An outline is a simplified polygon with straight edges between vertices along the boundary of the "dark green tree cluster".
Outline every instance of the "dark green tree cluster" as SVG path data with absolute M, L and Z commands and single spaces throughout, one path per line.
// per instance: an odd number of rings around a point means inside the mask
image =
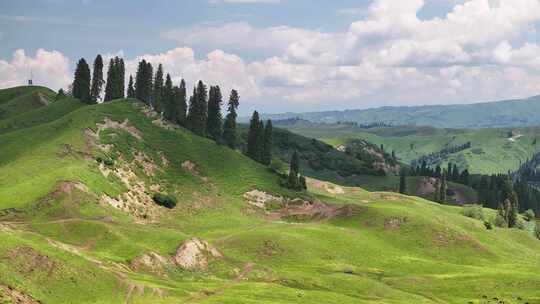
M 306 181 L 305 177 L 301 175 L 299 169 L 300 163 L 299 154 L 295 151 L 292 156 L 290 162 L 289 173 L 286 180 L 284 184 L 287 188 L 299 191 L 306 190 L 307 188 Z
M 188 128 L 196 134 L 202 136 L 206 135 L 207 122 L 208 116 L 208 93 L 207 86 L 200 80 L 194 88 L 192 96 L 190 97 L 189 112 L 187 118 Z
M 105 89 L 105 93 L 104 100 L 105 102 L 125 97 L 125 83 L 124 85 L 125 77 L 125 67 L 123 59 L 116 56 L 110 60 L 107 75 L 107 79 Z
M 256 161 L 262 164 L 266 165 L 270 165 L 272 158 L 272 144 L 273 130 L 272 124 L 270 120 L 267 121 L 266 126 L 262 120 L 261 120 L 257 111 L 255 111 L 252 116 L 250 123 L 248 134 L 246 150 L 245 152 L 247 156 Z
M 90 69 L 85 59 L 81 58 L 78 62 L 76 67 L 73 84 L 72 85 L 72 96 L 81 100 L 81 101 L 89 104 L 93 104 L 92 98 L 90 92 L 91 80 Z
M 435 168 L 429 167 L 424 160 L 421 165 L 414 167 L 411 172 L 411 176 L 424 176 L 429 177 L 440 178 L 444 172 L 445 173 L 448 181 L 449 181 L 466 185 L 470 185 L 470 174 L 467 168 L 466 170 L 460 171 L 456 164 L 453 164 L 449 162 L 445 172 L 438 164 Z
M 229 101 L 228 112 L 224 123 L 221 109 L 223 102 L 223 97 L 219 86 L 212 86 L 208 88 L 202 81 L 198 81 L 187 104 L 186 82 L 182 79 L 179 86 L 174 85 L 170 74 L 165 74 L 162 64 L 159 64 L 154 76 L 152 64 L 143 59 L 139 62 L 135 80 L 130 76 L 128 87 L 128 97 L 137 98 L 153 108 L 157 112 L 170 122 L 176 123 L 189 129 L 197 135 L 210 137 L 220 144 L 223 140 L 230 148 L 235 148 L 237 144 L 236 126 L 237 110 L 239 103 L 239 93 L 233 90 Z

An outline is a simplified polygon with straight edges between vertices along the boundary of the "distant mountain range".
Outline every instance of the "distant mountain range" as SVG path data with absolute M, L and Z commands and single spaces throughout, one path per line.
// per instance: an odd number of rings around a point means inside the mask
M 282 120 L 296 118 L 322 123 L 353 122 L 360 124 L 382 123 L 396 125 L 409 125 L 430 126 L 442 128 L 481 128 L 504 127 L 523 127 L 540 125 L 540 95 L 525 99 L 478 103 L 473 104 L 451 105 L 410 106 L 390 107 L 384 107 L 361 110 L 327 111 L 319 112 L 273 114 L 262 114 L 263 119 Z

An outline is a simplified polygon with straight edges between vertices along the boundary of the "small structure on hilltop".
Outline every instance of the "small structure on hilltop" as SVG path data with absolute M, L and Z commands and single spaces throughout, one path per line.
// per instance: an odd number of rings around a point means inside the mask
M 31 86 L 33 85 L 33 74 L 31 69 L 30 74 L 30 78 L 28 80 L 28 85 Z

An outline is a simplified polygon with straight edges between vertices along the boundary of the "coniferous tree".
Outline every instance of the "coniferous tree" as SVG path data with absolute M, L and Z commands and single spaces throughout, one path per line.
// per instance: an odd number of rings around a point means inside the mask
M 163 89 L 162 104 L 164 116 L 166 119 L 174 123 L 176 116 L 175 110 L 176 112 L 176 103 L 175 105 L 176 100 L 174 97 L 174 90 L 171 77 L 167 72 L 164 88 Z
M 263 146 L 262 163 L 267 166 L 271 164 L 272 158 L 273 135 L 273 128 L 271 120 L 267 120 L 267 121 L 266 125 L 264 129 L 263 140 Z
M 232 90 L 230 96 L 228 104 L 228 113 L 225 120 L 223 134 L 223 138 L 225 142 L 230 148 L 234 149 L 237 143 L 237 139 L 236 124 L 237 114 L 236 112 L 239 105 L 239 96 L 237 90 Z
M 115 99 L 126 97 L 125 96 L 125 66 L 123 58 L 116 57 L 117 62 L 116 63 L 116 79 L 115 77 L 117 92 L 116 90 Z
M 152 87 L 153 89 L 152 82 L 153 72 L 151 63 L 143 59 L 141 62 L 139 62 L 135 80 L 135 94 L 136 98 L 142 101 L 148 105 L 151 105 L 152 95 Z
M 518 197 L 516 192 L 514 191 L 512 183 L 509 177 L 505 177 L 502 182 L 501 189 L 501 201 L 503 201 L 503 208 L 505 212 L 505 218 L 507 222 L 509 228 L 515 227 L 517 223 L 519 206 Z
M 447 185 L 446 176 L 443 174 L 441 178 L 440 189 L 439 198 L 439 202 L 441 203 L 445 203 L 446 201 L 446 197 Z
M 451 181 L 456 182 L 460 181 L 459 180 L 460 174 L 459 169 L 457 165 L 458 164 L 454 164 L 453 166 L 452 173 Z
M 114 90 L 115 81 L 115 79 L 114 81 L 116 71 L 115 68 L 115 63 L 114 59 L 110 59 L 109 66 L 108 65 L 107 79 L 105 89 L 105 93 L 104 100 L 105 102 L 110 101 L 114 99 L 115 89 Z
M 202 136 L 205 135 L 207 118 L 208 110 L 207 89 L 203 82 L 199 81 L 197 85 L 194 89 L 194 91 L 190 105 L 190 110 L 188 116 L 188 125 L 191 130 L 195 133 Z
M 399 189 L 399 193 L 404 194 L 406 194 L 406 174 L 404 169 L 403 168 L 400 172 L 400 180 Z
M 175 118 L 177 123 L 182 126 L 186 126 L 186 117 L 187 105 L 186 101 L 187 97 L 186 86 L 184 79 L 182 79 L 179 87 L 175 87 L 174 92 L 174 96 L 176 109 L 175 110 L 176 118 Z
M 63 89 L 61 88 L 58 92 L 55 98 L 55 100 L 59 100 L 65 98 L 66 96 L 66 95 Z
M 100 98 L 100 97 L 104 82 L 103 75 L 103 61 L 102 56 L 98 54 L 94 61 L 93 68 L 93 73 L 90 93 L 91 97 L 91 99 L 95 104 Z
M 72 86 L 72 96 L 79 99 L 83 102 L 91 104 L 92 102 L 90 91 L 91 79 L 89 66 L 88 65 L 84 58 L 81 58 L 78 63 L 75 71 L 74 80 Z
M 435 181 L 433 197 L 433 201 L 436 202 L 440 202 L 440 198 L 441 188 L 440 179 L 436 179 Z
M 289 175 L 287 177 L 286 186 L 291 189 L 298 190 L 303 190 L 307 189 L 306 182 L 306 180 L 304 176 L 300 175 L 299 168 L 300 160 L 297 151 L 294 151 L 294 152 L 291 159 L 289 171 Z
M 130 98 L 136 98 L 136 95 L 134 87 L 133 79 L 132 75 L 130 75 L 129 80 L 127 93 L 127 97 Z
M 257 111 L 254 111 L 250 123 L 248 134 L 246 154 L 247 156 L 256 161 L 261 162 L 261 150 L 262 152 L 261 145 L 261 133 L 264 137 L 264 131 Z
M 208 113 L 207 126 L 206 131 L 208 135 L 216 141 L 220 141 L 222 136 L 222 124 L 223 126 L 221 109 L 222 101 L 222 96 L 221 91 L 219 86 L 211 86 L 210 88 L 208 102 Z
M 155 76 L 153 86 L 152 104 L 156 112 L 161 113 L 163 110 L 162 104 L 163 94 L 164 79 L 163 70 L 162 64 L 159 64 Z

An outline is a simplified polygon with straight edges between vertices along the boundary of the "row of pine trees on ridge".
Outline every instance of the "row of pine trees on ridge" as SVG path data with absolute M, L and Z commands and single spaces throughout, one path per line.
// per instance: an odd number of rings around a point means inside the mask
M 223 97 L 219 86 L 213 86 L 207 87 L 200 79 L 194 87 L 188 102 L 185 80 L 181 80 L 178 86 L 174 85 L 169 73 L 165 74 L 161 63 L 154 74 L 152 64 L 144 59 L 138 63 L 135 79 L 130 75 L 126 92 L 125 83 L 125 65 L 123 59 L 117 56 L 110 59 L 106 81 L 103 76 L 103 58 L 98 54 L 94 61 L 92 74 L 86 60 L 82 58 L 78 61 L 71 90 L 71 95 L 88 104 L 95 104 L 101 101 L 106 102 L 127 97 L 137 99 L 151 107 L 165 119 L 188 129 L 200 136 L 206 136 L 233 149 L 237 147 L 239 141 L 237 133 L 237 112 L 240 97 L 237 91 L 233 89 L 230 94 L 225 118 L 222 117 L 222 111 Z M 251 119 L 248 133 L 247 144 L 243 152 L 252 159 L 268 167 L 272 161 L 272 135 L 273 131 L 271 119 L 264 123 L 256 110 Z M 295 152 L 292 157 L 289 173 L 282 183 L 286 187 L 299 190 L 306 189 L 305 178 L 299 174 L 299 155 Z M 101 100 L 103 85 L 105 93 Z

